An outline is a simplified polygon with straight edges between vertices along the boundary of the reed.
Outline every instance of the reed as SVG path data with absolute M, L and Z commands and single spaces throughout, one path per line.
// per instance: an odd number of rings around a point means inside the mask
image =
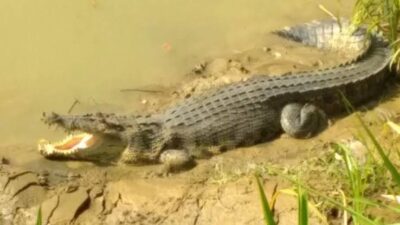
M 400 60 L 399 62 L 400 52 L 400 40 L 398 35 L 400 18 L 400 0 L 357 0 L 353 9 L 353 14 L 352 19 L 353 23 L 357 25 L 362 24 L 366 24 L 369 30 L 376 32 L 381 32 L 387 39 L 390 43 L 393 53 L 391 65 L 396 65 L 396 69 L 399 70 L 400 66 Z

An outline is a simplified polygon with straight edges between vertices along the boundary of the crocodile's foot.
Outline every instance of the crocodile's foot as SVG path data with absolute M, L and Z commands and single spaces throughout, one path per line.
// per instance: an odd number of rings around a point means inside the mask
M 288 134 L 293 137 L 300 138 L 308 138 L 313 136 L 323 130 L 328 125 L 328 121 L 325 113 L 321 109 L 311 104 L 307 104 L 292 103 L 286 105 L 283 109 L 281 115 L 281 125 L 283 130 Z
M 160 175 L 165 175 L 172 172 L 176 172 L 192 168 L 196 164 L 193 158 L 187 151 L 183 150 L 170 149 L 162 151 L 161 153 L 156 152 L 158 151 L 140 150 L 136 149 L 130 146 L 128 146 L 121 155 L 120 159 L 120 163 L 127 164 L 133 164 L 137 165 L 161 163 L 162 167 L 158 173 Z
M 161 153 L 159 161 L 163 164 L 163 171 L 166 173 L 172 172 L 176 172 L 194 167 L 196 163 L 195 162 L 193 158 L 186 151 L 182 150 L 168 149 L 170 150 L 166 150 Z

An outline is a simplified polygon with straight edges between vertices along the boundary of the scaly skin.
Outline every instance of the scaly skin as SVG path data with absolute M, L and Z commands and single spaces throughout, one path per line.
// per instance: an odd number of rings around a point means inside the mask
M 348 51 L 354 55 L 354 60 L 335 67 L 326 69 L 272 77 L 260 75 L 248 80 L 220 87 L 198 96 L 192 97 L 168 108 L 160 114 L 142 117 L 108 114 L 66 115 L 52 114 L 44 116 L 44 123 L 55 124 L 67 130 L 78 130 L 100 136 L 112 136 L 121 140 L 128 145 L 121 158 L 125 162 L 136 163 L 163 162 L 169 165 L 175 164 L 167 160 L 173 158 L 178 149 L 186 153 L 187 159 L 180 153 L 178 166 L 189 162 L 192 157 L 207 154 L 207 147 L 217 146 L 223 150 L 241 146 L 251 145 L 269 140 L 284 131 L 292 136 L 300 138 L 312 136 L 320 130 L 322 125 L 326 124 L 325 115 L 343 111 L 341 92 L 345 95 L 352 104 L 357 105 L 378 94 L 389 75 L 387 68 L 390 57 L 390 51 L 382 39 L 376 36 L 368 37 L 363 29 L 359 29 L 352 33 L 348 32 L 350 28 L 347 22 L 342 25 L 343 31 L 336 22 L 325 21 L 297 26 L 276 32 L 281 36 L 313 46 L 321 48 Z M 48 158 L 58 153 L 47 154 L 42 147 L 41 152 Z M 68 158 L 68 153 L 61 156 Z

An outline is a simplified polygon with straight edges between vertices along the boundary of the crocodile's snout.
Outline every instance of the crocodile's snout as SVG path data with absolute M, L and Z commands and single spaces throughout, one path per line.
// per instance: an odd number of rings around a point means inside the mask
M 58 124 L 62 123 L 62 119 L 59 114 L 53 112 L 49 115 L 44 112 L 42 114 L 42 119 L 41 119 L 45 124 L 49 125 Z

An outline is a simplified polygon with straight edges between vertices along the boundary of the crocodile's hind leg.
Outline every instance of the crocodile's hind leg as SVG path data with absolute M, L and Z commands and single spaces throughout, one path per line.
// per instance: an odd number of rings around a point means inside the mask
M 280 120 L 282 128 L 285 132 L 291 136 L 298 138 L 307 138 L 312 136 L 316 134 L 325 128 L 328 124 L 327 118 L 325 114 L 322 110 L 317 107 L 309 103 L 303 104 L 296 103 L 286 104 L 282 110 L 281 115 L 281 120 Z
M 119 159 L 119 163 L 124 164 L 141 165 L 155 163 L 157 160 L 157 156 L 158 156 L 155 151 L 147 150 L 145 150 L 138 148 L 131 144 L 128 144 L 126 148 L 123 151 Z
M 164 151 L 163 151 L 160 156 L 159 160 L 163 165 L 163 171 L 164 173 L 175 172 L 182 170 L 189 169 L 195 166 L 195 162 L 193 158 L 188 152 L 184 150 L 169 149 Z

